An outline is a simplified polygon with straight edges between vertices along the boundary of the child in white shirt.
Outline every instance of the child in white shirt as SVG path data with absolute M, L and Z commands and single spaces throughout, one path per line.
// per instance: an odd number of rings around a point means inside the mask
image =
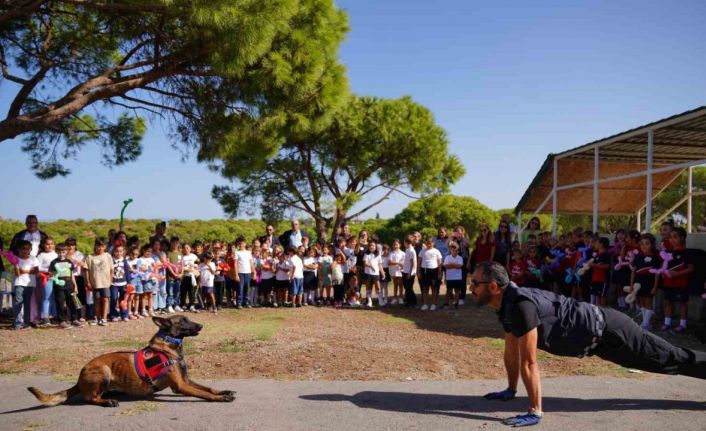
M 38 263 L 38 289 L 35 289 L 34 296 L 36 299 L 41 298 L 41 305 L 39 326 L 46 327 L 50 325 L 49 316 L 56 315 L 53 288 L 53 283 L 49 269 L 51 262 L 59 256 L 55 251 L 55 243 L 51 237 L 46 237 L 40 246 L 41 252 L 37 255 Z
M 302 258 L 294 248 L 290 248 L 290 260 L 292 267 L 291 287 L 292 305 L 294 307 L 301 307 L 302 303 L 304 280 L 304 267 Z
M 393 297 L 391 301 L 391 305 L 404 304 L 403 295 L 402 270 L 405 260 L 405 252 L 400 249 L 400 241 L 396 239 L 393 242 L 393 249 L 389 255 L 389 271 L 393 284 Z
M 212 312 L 213 313 L 217 313 L 216 303 L 214 289 L 214 283 L 216 271 L 216 266 L 213 261 L 213 255 L 209 250 L 203 254 L 203 261 L 199 267 L 201 288 L 205 299 L 208 303 Z
M 30 304 L 36 284 L 36 274 L 38 270 L 39 262 L 37 258 L 31 255 L 32 245 L 29 241 L 23 240 L 18 242 L 19 257 L 19 263 L 14 267 L 15 277 L 13 284 L 13 311 L 14 317 L 12 329 L 21 329 L 24 327 L 29 327 L 31 323 Z

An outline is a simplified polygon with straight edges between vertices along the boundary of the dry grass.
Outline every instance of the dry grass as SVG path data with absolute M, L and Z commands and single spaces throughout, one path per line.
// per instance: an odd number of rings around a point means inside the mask
M 500 378 L 504 376 L 502 353 L 504 346 L 502 329 L 493 311 L 473 307 L 427 313 L 402 309 L 340 310 L 325 308 L 306 307 L 301 309 L 257 309 L 241 310 L 227 309 L 217 314 L 208 313 L 188 314 L 189 318 L 203 324 L 204 329 L 199 337 L 187 339 L 184 344 L 191 375 L 202 378 L 270 378 L 280 380 L 318 379 L 323 380 L 391 380 L 418 379 L 441 380 L 483 378 Z M 60 380 L 74 380 L 85 363 L 97 355 L 113 351 L 130 351 L 143 347 L 158 328 L 148 319 L 115 323 L 105 327 L 85 327 L 68 330 L 50 329 L 19 331 L 2 331 L 3 348 L 0 352 L 0 374 L 39 374 L 59 376 Z M 539 356 L 543 376 L 580 375 L 641 376 L 595 358 L 578 359 L 557 357 L 542 352 Z

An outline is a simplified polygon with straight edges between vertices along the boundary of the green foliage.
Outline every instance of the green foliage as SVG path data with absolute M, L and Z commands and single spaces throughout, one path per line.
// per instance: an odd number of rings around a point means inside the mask
M 297 134 L 325 128 L 333 111 L 343 100 L 348 91 L 344 67 L 338 63 L 338 49 L 348 29 L 346 14 L 330 0 L 160 0 L 146 1 L 124 0 L 106 2 L 80 1 L 22 2 L 14 7 L 0 7 L 0 64 L 4 65 L 0 85 L 6 80 L 18 84 L 6 119 L 0 121 L 0 141 L 20 136 L 25 138 L 23 150 L 30 154 L 34 171 L 41 179 L 70 174 L 63 160 L 75 158 L 86 143 L 98 142 L 105 164 L 112 166 L 132 161 L 140 155 L 147 122 L 140 114 L 166 119 L 175 142 L 186 143 L 185 151 L 198 153 L 203 160 L 222 146 L 243 145 L 254 161 L 276 151 L 282 131 Z M 109 107 L 109 111 L 94 109 L 87 108 Z
M 388 222 L 384 231 L 386 235 L 393 235 L 400 239 L 407 233 L 419 230 L 424 237 L 436 235 L 438 227 L 444 226 L 451 230 L 459 225 L 464 226 L 469 237 L 473 238 L 477 235 L 479 224 L 485 222 L 492 226 L 498 218 L 496 212 L 487 207 L 474 198 L 466 196 L 458 196 L 447 194 L 429 196 L 412 202 L 400 213 Z
M 436 124 L 432 114 L 428 109 L 406 97 L 398 99 L 381 99 L 366 97 L 353 97 L 342 108 L 333 112 L 332 122 L 326 128 L 312 127 L 307 134 L 300 129 L 288 129 L 284 134 L 272 135 L 270 139 L 283 141 L 281 147 L 269 158 L 255 158 L 249 147 L 254 145 L 250 135 L 238 136 L 244 141 L 223 145 L 219 152 L 208 154 L 209 161 L 217 165 L 223 176 L 238 182 L 237 189 L 226 186 L 214 187 L 213 195 L 223 206 L 227 214 L 233 216 L 243 207 L 267 209 L 269 220 L 296 213 L 306 214 L 314 220 L 317 234 L 328 237 L 335 226 L 347 219 L 353 219 L 399 191 L 408 191 L 425 193 L 444 192 L 465 173 L 459 158 L 448 153 L 448 139 L 443 129 Z M 360 208 L 359 203 L 372 192 L 381 193 L 367 206 Z M 263 147 L 276 148 L 273 144 L 264 142 Z M 252 127 L 268 127 L 261 123 Z
M 182 241 L 192 242 L 196 240 L 209 241 L 217 239 L 232 241 L 241 236 L 251 240 L 264 234 L 265 230 L 264 222 L 257 220 L 170 220 L 167 236 L 177 235 Z M 77 248 L 84 253 L 90 253 L 93 249 L 93 243 L 96 237 L 107 237 L 109 229 L 117 229 L 120 220 L 114 219 L 98 219 L 87 221 L 81 219 L 71 220 L 60 219 L 52 222 L 40 222 L 40 229 L 54 238 L 58 242 L 73 236 L 77 241 Z M 155 225 L 161 220 L 153 219 L 126 219 L 124 228 L 128 236 L 136 235 L 142 242 L 146 242 L 154 233 Z M 24 223 L 0 218 L 0 235 L 7 247 L 13 235 L 24 228 Z

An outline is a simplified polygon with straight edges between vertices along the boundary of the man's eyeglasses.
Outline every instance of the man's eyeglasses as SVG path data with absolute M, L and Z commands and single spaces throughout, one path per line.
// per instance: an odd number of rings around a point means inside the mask
M 483 281 L 471 280 L 471 286 L 474 287 L 474 288 L 484 284 L 488 284 L 492 282 L 493 281 Z

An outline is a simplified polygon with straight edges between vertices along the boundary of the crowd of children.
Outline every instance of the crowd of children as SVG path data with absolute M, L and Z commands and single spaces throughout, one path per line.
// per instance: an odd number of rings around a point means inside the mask
M 578 229 L 555 238 L 548 232 L 540 232 L 538 221 L 532 220 L 523 236 L 514 235 L 508 220 L 502 219 L 495 234 L 487 224 L 481 224 L 479 235 L 474 244 L 465 237 L 465 230 L 459 225 L 449 237 L 445 228 L 439 228 L 438 235 L 422 241 L 419 231 L 388 244 L 381 244 L 376 236 L 362 230 L 358 236 L 338 235 L 333 243 L 318 241 L 311 244 L 307 236 L 298 235 L 299 245 L 282 245 L 240 238 L 230 244 L 222 241 L 181 243 L 178 237 L 153 239 L 145 244 L 121 231 L 109 239 L 96 239 L 93 253 L 87 256 L 76 250 L 76 241 L 71 238 L 57 245 L 51 237 L 44 235 L 35 253 L 32 243 L 23 239 L 15 245 L 19 255 L 13 257 L 14 277 L 12 295 L 15 329 L 50 326 L 50 316 L 63 328 L 93 324 L 104 326 L 111 322 L 125 322 L 164 313 L 205 311 L 216 313 L 222 308 L 327 306 L 342 307 L 407 306 L 427 311 L 464 305 L 467 275 L 479 261 L 493 259 L 506 265 L 512 280 L 518 285 L 546 289 L 604 306 L 614 297 L 616 307 L 626 311 L 631 307 L 642 313 L 642 327 L 649 328 L 656 309 L 663 309 L 664 324 L 662 330 L 670 330 L 674 311 L 678 307 L 680 319 L 675 332 L 686 331 L 689 277 L 694 271 L 693 259 L 685 247 L 686 231 L 664 224 L 661 228 L 662 243 L 656 244 L 654 235 L 622 230 L 617 231 L 612 246 L 606 237 Z M 421 291 L 421 304 L 417 304 L 415 281 Z M 442 283 L 446 286 L 444 298 L 438 298 Z
M 521 286 L 542 288 L 603 306 L 613 305 L 622 311 L 640 313 L 642 327 L 650 329 L 655 312 L 664 318 L 660 331 L 673 330 L 678 333 L 686 331 L 688 316 L 688 302 L 690 294 L 690 278 L 695 276 L 694 256 L 686 247 L 686 230 L 681 227 L 674 227 L 669 223 L 663 223 L 660 228 L 661 243 L 658 244 L 654 235 L 633 230 L 627 231 L 621 229 L 616 232 L 613 245 L 608 238 L 580 228 L 554 239 L 549 232 L 532 233 L 527 236 L 525 243 L 513 242 L 507 266 L 512 281 Z M 678 307 L 679 321 L 675 328 L 672 322 L 676 306 Z

